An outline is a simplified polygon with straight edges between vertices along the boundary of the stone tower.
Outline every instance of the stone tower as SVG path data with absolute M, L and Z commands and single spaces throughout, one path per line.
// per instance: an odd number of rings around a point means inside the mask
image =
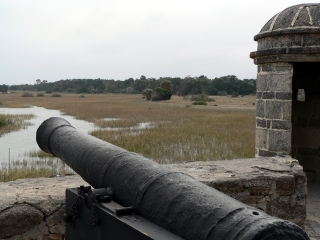
M 256 156 L 290 155 L 294 158 L 298 159 L 307 174 L 309 180 L 320 181 L 320 4 L 301 4 L 285 9 L 271 18 L 254 38 L 258 43 L 257 51 L 251 52 L 250 57 L 254 59 L 254 63 L 258 66 L 257 83 L 256 122 Z

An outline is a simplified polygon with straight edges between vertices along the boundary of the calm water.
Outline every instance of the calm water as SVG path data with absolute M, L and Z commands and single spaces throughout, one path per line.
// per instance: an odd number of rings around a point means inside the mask
M 33 107 L 29 108 L 0 108 L 0 114 L 31 114 L 35 115 L 35 117 L 27 121 L 33 124 L 24 129 L 6 134 L 0 137 L 0 162 L 8 162 L 9 158 L 9 148 L 10 150 L 10 160 L 21 160 L 27 157 L 24 157 L 24 153 L 35 150 L 40 150 L 36 142 L 36 131 L 43 121 L 51 117 L 61 117 L 67 120 L 73 126 L 79 130 L 87 133 L 97 128 L 94 124 L 82 120 L 78 120 L 71 116 L 63 115 L 63 113 L 57 110 L 51 110 L 40 107 Z

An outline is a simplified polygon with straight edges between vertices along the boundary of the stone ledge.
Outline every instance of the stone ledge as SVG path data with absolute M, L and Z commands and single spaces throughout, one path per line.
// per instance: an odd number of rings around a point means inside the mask
M 307 180 L 302 168 L 299 164 L 297 160 L 290 158 L 273 157 L 271 158 L 263 158 L 241 159 L 221 161 L 191 162 L 180 164 L 167 165 L 174 170 L 188 174 L 197 180 L 222 192 L 242 202 L 263 210 L 270 215 L 291 221 L 303 227 L 306 215 Z
M 192 162 L 166 165 L 174 171 L 183 172 L 192 176 L 197 180 L 249 205 L 260 208 L 269 214 L 275 216 L 291 221 L 303 227 L 306 216 L 306 206 L 307 184 L 306 177 L 302 169 L 297 160 L 289 158 L 284 158 L 275 157 L 269 158 L 240 159 L 220 161 Z M 18 240 L 23 239 L 63 239 L 65 228 L 63 218 L 65 203 L 64 199 L 65 189 L 82 185 L 88 185 L 79 175 L 50 178 L 24 179 L 0 184 L 0 190 L 2 194 L 0 197 L 0 239 Z M 34 213 L 35 216 L 29 216 L 29 218 L 35 217 L 33 222 L 28 222 L 28 229 L 24 228 L 23 231 L 17 232 L 16 226 L 9 223 L 6 217 L 18 210 L 25 208 L 29 210 L 25 212 L 20 212 L 21 218 L 26 214 Z

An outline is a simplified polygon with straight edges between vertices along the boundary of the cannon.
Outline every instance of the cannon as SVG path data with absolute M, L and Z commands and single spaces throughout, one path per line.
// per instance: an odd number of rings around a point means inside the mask
M 138 154 L 125 150 L 75 129 L 64 118 L 49 118 L 41 124 L 37 131 L 36 137 L 39 147 L 44 151 L 61 159 L 94 188 L 84 186 L 66 191 L 68 206 L 68 197 L 72 198 L 74 203 L 66 216 L 65 220 L 72 223 L 67 226 L 66 239 L 90 239 L 90 234 L 92 239 L 146 239 L 142 237 L 134 238 L 133 234 L 128 237 L 117 237 L 104 238 L 103 225 L 119 233 L 125 233 L 131 227 L 153 239 L 219 240 L 224 239 L 230 240 L 237 239 L 256 240 L 287 239 L 296 240 L 309 239 L 306 233 L 298 226 L 288 221 L 273 217 L 260 210 L 242 203 L 218 191 L 195 180 L 191 176 L 170 170 L 166 166 L 158 164 Z M 79 221 L 85 221 L 89 216 L 97 221 L 86 228 Z M 139 226 L 129 226 L 130 217 L 141 219 Z M 76 207 L 80 205 L 92 210 L 93 214 L 84 214 Z M 160 235 L 153 237 L 144 231 L 150 227 Z M 113 217 L 122 223 L 114 227 L 108 219 Z M 82 232 L 91 232 L 87 237 L 80 237 L 86 235 Z M 105 216 L 100 212 L 107 212 L 110 216 Z M 160 236 L 162 229 L 165 235 Z M 74 235 L 79 231 L 79 235 Z

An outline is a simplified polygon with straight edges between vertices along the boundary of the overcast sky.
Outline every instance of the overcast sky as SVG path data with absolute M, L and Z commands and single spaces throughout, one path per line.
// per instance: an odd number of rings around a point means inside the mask
M 235 75 L 240 79 L 256 77 L 256 67 L 249 57 L 249 53 L 256 50 L 257 44 L 253 39 L 267 21 L 276 14 L 286 8 L 304 2 L 292 0 L 270 0 L 266 1 L 256 0 L 230 0 L 226 1 L 208 0 L 57 0 L 0 0 L 0 84 L 34 84 L 36 79 L 46 80 L 52 82 L 62 79 L 85 78 L 96 78 L 122 80 L 129 78 L 138 78 L 142 75 L 148 77 L 175 77 L 198 76 L 203 75 L 212 78 L 228 75 Z M 307 0 L 312 3 L 317 1 Z

